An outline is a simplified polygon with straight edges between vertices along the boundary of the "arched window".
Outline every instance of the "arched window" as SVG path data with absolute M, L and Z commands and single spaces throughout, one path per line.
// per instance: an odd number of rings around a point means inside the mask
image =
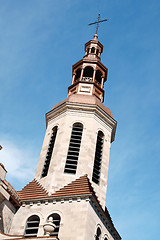
M 93 75 L 93 68 L 89 66 L 84 69 L 83 77 L 91 77 L 92 79 Z
M 43 177 L 47 176 L 50 163 L 53 150 L 55 142 L 57 131 L 58 126 L 57 128 L 57 126 L 53 128 L 49 144 L 47 153 L 43 169 L 42 173 L 42 177 Z
M 87 50 L 87 54 L 89 54 L 89 47 Z
M 102 74 L 100 70 L 97 70 L 96 73 L 95 78 L 98 83 L 101 84 L 101 82 Z
M 95 154 L 94 165 L 93 170 L 92 181 L 96 183 L 97 184 L 99 184 L 100 175 L 101 167 L 102 157 L 103 145 L 104 139 L 104 135 L 102 131 L 98 131 L 97 139 L 96 148 Z
M 67 158 L 64 171 L 66 173 L 70 173 L 75 174 L 76 172 L 78 160 L 80 148 L 82 135 L 83 129 L 83 125 L 80 123 L 75 123 L 72 128 L 72 131 L 69 146 L 67 157 Z
M 61 219 L 59 214 L 56 213 L 52 214 L 48 217 L 48 220 L 51 216 L 53 220 L 53 224 L 57 225 L 56 226 L 56 227 L 52 234 L 50 235 L 53 236 L 58 236 L 60 225 L 60 223 Z
M 101 232 L 100 226 L 99 228 L 98 226 L 96 233 L 95 240 L 100 240 Z
M 33 215 L 31 216 L 27 219 L 25 231 L 24 236 L 27 237 L 37 237 L 38 230 L 39 226 L 40 219 L 37 215 Z
M 91 53 L 95 53 L 95 48 L 93 46 L 91 49 Z
M 78 69 L 76 72 L 75 80 L 79 79 L 81 74 L 81 69 Z

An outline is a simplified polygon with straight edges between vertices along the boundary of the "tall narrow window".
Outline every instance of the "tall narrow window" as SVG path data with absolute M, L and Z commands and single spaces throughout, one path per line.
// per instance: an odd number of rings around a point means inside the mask
M 96 233 L 95 240 L 100 240 L 101 232 L 100 226 L 99 228 L 98 226 Z
M 48 149 L 44 165 L 42 173 L 42 177 L 48 176 L 47 175 L 50 163 L 53 150 L 55 142 L 57 131 L 57 126 L 53 128 L 52 134 L 50 140 Z
M 53 224 L 57 225 L 56 226 L 56 227 L 52 234 L 50 235 L 53 236 L 58 236 L 60 225 L 60 223 L 61 219 L 59 214 L 56 213 L 52 214 L 48 217 L 48 220 L 51 216 L 53 220 Z
M 71 136 L 68 152 L 64 172 L 69 173 L 75 174 L 76 172 L 78 160 L 80 148 L 82 135 L 83 129 L 83 125 L 80 123 L 75 123 L 73 126 Z
M 104 134 L 100 131 L 98 131 L 97 139 L 96 148 L 95 154 L 94 165 L 93 170 L 92 181 L 96 183 L 97 184 L 99 184 L 100 176 L 101 167 L 102 157 L 103 146 L 104 138 Z
M 39 226 L 40 218 L 36 215 L 32 215 L 34 216 L 29 217 L 27 220 L 25 231 L 24 236 L 27 237 L 37 237 L 38 230 Z

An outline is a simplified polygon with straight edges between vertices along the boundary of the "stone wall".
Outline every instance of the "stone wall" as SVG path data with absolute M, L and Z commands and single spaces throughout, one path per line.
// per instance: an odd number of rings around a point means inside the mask
M 23 235 L 24 233 L 27 219 L 32 215 L 38 215 L 40 218 L 40 223 L 38 233 L 38 237 L 44 236 L 43 226 L 46 222 L 49 215 L 54 213 L 58 213 L 61 217 L 60 228 L 58 236 L 60 240 L 93 240 L 95 236 L 97 225 L 101 226 L 103 236 L 108 236 L 108 240 L 114 240 L 110 234 L 107 229 L 102 222 L 101 219 L 97 214 L 98 212 L 95 211 L 90 202 L 89 198 L 74 198 L 76 199 L 60 200 L 50 202 L 36 203 L 29 203 L 25 204 L 19 209 L 14 218 L 11 229 L 10 234 L 15 235 Z
M 49 122 L 47 127 L 46 134 L 44 140 L 37 169 L 35 176 L 42 184 L 48 191 L 52 193 L 61 188 L 67 184 L 83 175 L 88 174 L 88 176 L 91 181 L 97 195 L 104 209 L 105 206 L 106 194 L 109 160 L 110 146 L 112 129 L 107 122 L 94 111 L 89 110 L 85 110 L 82 108 L 81 110 L 71 109 L 66 109 L 65 111 L 58 114 L 51 120 Z M 78 162 L 76 174 L 72 174 L 64 173 L 65 164 L 69 145 L 72 128 L 73 124 L 77 122 L 82 123 L 84 127 L 83 130 L 81 145 L 80 149 Z M 100 178 L 100 183 L 96 184 L 92 181 L 92 177 L 97 137 L 99 129 L 103 132 L 105 137 L 104 138 L 103 153 Z M 50 164 L 48 174 L 46 177 L 41 178 L 43 168 L 52 130 L 54 126 L 58 126 L 58 129 L 54 147 Z

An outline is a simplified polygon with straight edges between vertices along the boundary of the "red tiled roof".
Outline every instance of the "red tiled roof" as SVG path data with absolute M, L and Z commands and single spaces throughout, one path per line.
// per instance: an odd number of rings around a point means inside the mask
M 52 197 L 67 196 L 79 195 L 86 194 L 92 194 L 93 192 L 94 191 L 88 178 L 87 175 L 85 175 L 73 181 L 67 185 L 62 188 L 51 195 Z
M 27 185 L 20 191 L 18 191 L 18 193 L 20 197 L 21 200 L 38 199 L 39 198 L 48 198 L 49 196 L 47 192 L 35 178 L 34 180 Z

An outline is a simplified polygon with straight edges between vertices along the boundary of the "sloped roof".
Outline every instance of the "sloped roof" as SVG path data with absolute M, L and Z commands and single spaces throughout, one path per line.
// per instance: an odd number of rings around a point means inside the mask
M 86 104 L 97 105 L 105 112 L 111 117 L 113 118 L 113 114 L 112 114 L 111 110 L 98 100 L 97 97 L 96 97 L 92 95 L 75 94 L 68 96 L 66 99 L 58 103 L 53 107 L 51 111 L 54 109 L 55 109 L 63 104 L 67 102 L 74 103 Z
M 18 193 L 20 197 L 21 200 L 38 199 L 39 198 L 47 198 L 49 197 L 48 193 L 40 183 L 35 179 L 27 185 L 20 191 L 18 191 Z
M 93 191 L 93 187 L 92 189 L 91 183 L 90 183 L 88 178 L 87 175 L 85 175 L 73 181 L 59 190 L 52 194 L 52 197 L 65 196 L 72 195 L 70 196 L 76 195 L 87 194 L 91 194 Z

